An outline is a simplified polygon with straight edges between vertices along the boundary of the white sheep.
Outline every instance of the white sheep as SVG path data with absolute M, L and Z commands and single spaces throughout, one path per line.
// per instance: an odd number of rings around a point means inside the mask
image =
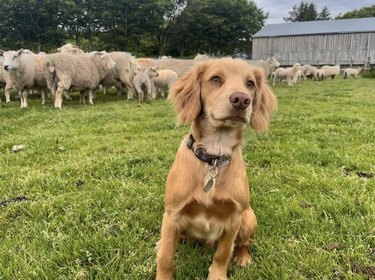
M 109 87 L 114 86 L 117 90 L 117 95 L 121 95 L 123 87 L 127 87 L 127 98 L 132 100 L 134 93 L 134 87 L 132 81 L 133 77 L 133 73 L 131 63 L 135 59 L 130 53 L 124 52 L 112 52 L 108 54 L 116 64 L 117 66 L 114 71 L 110 71 L 100 83 L 102 86 Z
M 325 71 L 325 76 L 327 77 L 331 76 L 330 77 L 333 79 L 339 75 L 340 73 L 340 65 L 331 66 L 327 65 L 324 66 L 320 68 Z
M 302 66 L 303 73 L 304 75 L 304 79 L 311 78 L 309 79 L 314 79 L 314 80 L 316 79 L 316 75 L 318 68 L 314 66 L 307 64 L 306 64 Z
M 62 107 L 62 96 L 65 91 L 72 90 L 80 91 L 82 100 L 84 102 L 84 96 L 87 91 L 89 92 L 89 103 L 93 104 L 92 100 L 93 90 L 97 89 L 101 80 L 111 71 L 115 70 L 116 64 L 106 52 L 93 52 L 85 54 L 80 54 L 74 55 L 62 52 L 49 55 L 45 61 L 44 66 L 44 72 L 48 87 L 55 98 L 54 107 L 61 109 Z
M 360 72 L 364 69 L 360 67 L 356 69 L 354 68 L 346 68 L 344 71 L 344 79 L 346 79 L 351 76 L 353 76 L 354 79 L 357 78 L 360 73 Z
M 303 71 L 304 70 L 300 69 L 298 70 L 297 70 L 292 79 L 292 83 L 295 84 L 301 80 L 303 76 Z
M 191 68 L 200 61 L 203 59 L 175 59 L 171 58 L 173 59 L 163 59 L 158 61 L 157 65 L 157 69 L 160 70 L 168 69 L 173 71 L 176 72 L 179 77 L 180 77 Z
M 315 77 L 316 75 L 316 79 L 320 80 L 324 80 L 326 77 L 325 71 L 322 69 L 318 69 L 316 72 Z
M 57 52 L 67 53 L 74 54 L 84 54 L 85 52 L 77 46 L 73 44 L 69 43 L 57 48 Z
M 44 90 L 46 87 L 46 81 L 43 74 L 43 63 L 46 56 L 44 55 L 37 55 L 29 51 L 25 51 L 21 49 L 22 50 L 16 51 L 9 51 L 3 53 L 4 57 L 3 68 L 7 73 L 9 77 L 11 87 L 17 92 L 20 98 L 21 102 L 21 108 L 27 107 L 27 97 L 30 89 L 37 89 L 42 90 L 42 98 L 44 103 Z M 8 88 L 8 82 L 7 85 Z
M 194 60 L 206 60 L 210 58 L 207 54 L 203 54 L 197 53 L 197 54 L 194 58 Z
M 157 91 L 161 91 L 161 96 L 164 97 L 164 91 L 166 86 L 167 86 L 169 91 L 171 89 L 173 84 L 178 78 L 178 77 L 177 73 L 173 71 L 168 69 L 163 69 L 165 70 L 158 70 L 159 75 L 157 77 L 153 77 L 151 78 L 152 88 L 152 99 L 156 98 L 157 92 Z
M 192 67 L 197 63 L 203 59 L 183 59 L 167 58 L 156 60 L 157 59 L 147 58 L 137 58 L 137 63 L 144 66 L 146 68 L 157 66 L 157 70 L 161 70 L 168 69 L 173 71 L 176 72 L 179 77 Z
M 259 67 L 263 69 L 267 77 L 270 77 L 271 73 L 273 73 L 280 65 L 279 61 L 273 57 L 270 57 L 265 60 L 249 60 L 248 63 L 255 66 Z
M 3 66 L 4 58 L 2 57 L 1 50 L 0 51 L 1 58 L 0 61 L 0 85 L 3 89 L 4 88 L 5 99 L 6 103 L 7 103 L 11 102 L 10 98 L 11 94 L 11 92 L 13 89 L 11 80 L 8 73 L 4 70 Z M 1 103 L 1 98 L 0 101 Z
M 273 85 L 274 87 L 277 80 L 283 81 L 281 80 L 287 80 L 288 84 L 288 85 L 293 86 L 294 82 L 293 79 L 296 74 L 298 70 L 302 69 L 302 68 L 298 62 L 291 67 L 289 68 L 279 68 L 275 70 L 272 74 L 273 81 Z
M 3 63 L 4 59 L 3 55 L 4 51 L 0 50 L 0 87 L 5 89 L 7 83 L 6 80 L 6 76 L 7 74 L 3 67 Z M 0 98 L 0 104 L 1 102 L 1 96 Z
M 134 74 L 133 83 L 136 90 L 139 96 L 139 102 L 143 104 L 144 98 L 144 94 L 142 86 L 146 88 L 147 96 L 149 100 L 152 100 L 151 92 L 152 88 L 151 83 L 151 79 L 152 77 L 156 77 L 159 75 L 157 69 L 156 71 L 156 67 L 150 67 L 146 69 L 143 65 L 134 65 Z

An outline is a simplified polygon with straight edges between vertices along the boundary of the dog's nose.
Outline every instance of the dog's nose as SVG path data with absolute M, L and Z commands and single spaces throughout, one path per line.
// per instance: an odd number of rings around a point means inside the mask
M 234 92 L 229 98 L 230 101 L 234 109 L 243 110 L 244 110 L 251 104 L 251 100 L 249 96 L 247 94 L 240 92 Z
M 5 71 L 9 70 L 9 66 L 8 65 L 5 65 L 3 66 L 4 70 L 7 70 Z

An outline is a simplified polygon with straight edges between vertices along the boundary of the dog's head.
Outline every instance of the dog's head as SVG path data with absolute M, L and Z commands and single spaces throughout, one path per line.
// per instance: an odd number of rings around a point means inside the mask
M 276 104 L 276 98 L 268 86 L 266 78 L 263 70 L 255 67 L 240 59 L 223 58 L 203 62 L 197 65 L 177 80 L 171 92 L 170 96 L 174 104 L 177 116 L 181 123 L 188 123 L 202 116 L 208 119 L 209 123 L 215 127 L 236 127 L 250 124 L 256 131 L 263 131 L 267 129 L 271 113 L 275 110 Z

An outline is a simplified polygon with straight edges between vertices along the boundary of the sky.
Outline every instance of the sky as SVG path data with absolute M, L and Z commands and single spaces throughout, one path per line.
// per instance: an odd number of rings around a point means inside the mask
M 277 0 L 254 0 L 258 7 L 262 9 L 265 13 L 269 13 L 268 18 L 265 24 L 284 23 L 283 17 L 289 17 L 289 11 L 293 11 L 293 6 L 295 5 L 299 6 L 302 0 L 291 0 L 287 1 Z M 329 0 L 325 1 L 321 0 L 304 0 L 304 2 L 310 3 L 312 2 L 316 5 L 318 14 L 322 10 L 324 6 L 327 6 L 331 17 L 333 18 L 340 14 L 343 14 L 350 11 L 364 7 L 371 6 L 375 4 L 375 0 Z

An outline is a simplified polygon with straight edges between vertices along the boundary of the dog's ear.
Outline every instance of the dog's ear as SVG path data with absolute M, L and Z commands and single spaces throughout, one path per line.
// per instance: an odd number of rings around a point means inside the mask
M 177 117 L 180 123 L 189 123 L 198 117 L 202 109 L 200 90 L 201 77 L 206 68 L 205 63 L 197 65 L 191 69 L 175 82 L 169 97 L 173 102 Z
M 256 88 L 257 88 L 254 100 L 253 99 L 252 107 L 251 126 L 258 131 L 263 131 L 267 130 L 270 119 L 272 112 L 276 109 L 277 101 L 275 96 L 272 91 L 268 86 L 266 77 L 264 71 L 261 69 L 255 69 L 254 73 L 256 80 Z

